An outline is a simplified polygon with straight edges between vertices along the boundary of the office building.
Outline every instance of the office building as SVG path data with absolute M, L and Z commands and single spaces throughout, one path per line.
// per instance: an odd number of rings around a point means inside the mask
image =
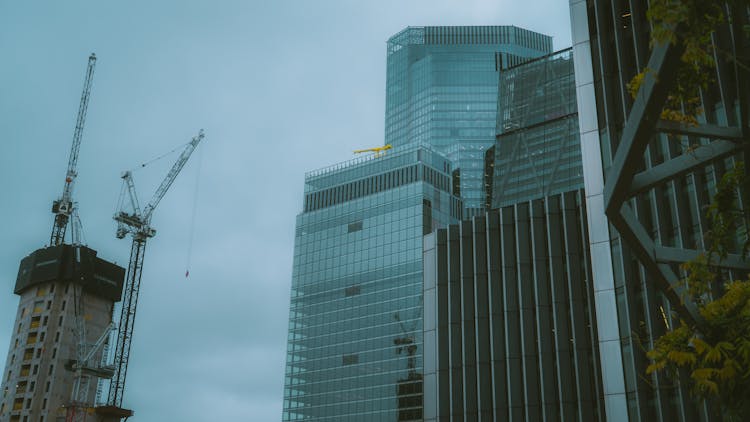
M 425 236 L 424 333 L 424 416 L 426 421 L 471 420 L 549 420 L 604 421 L 592 286 L 575 93 L 573 59 L 570 48 L 505 68 L 500 72 L 496 145 L 486 151 L 486 205 L 494 209 Z
M 338 421 L 416 421 L 422 419 L 422 235 L 461 219 L 461 201 L 451 193 L 452 163 L 429 147 L 414 144 L 332 166 L 306 174 L 303 211 L 297 216 L 284 396 L 283 420 Z
M 592 275 L 589 260 L 583 190 L 575 190 L 503 207 L 436 231 L 424 237 L 424 421 L 499 421 L 512 420 L 591 421 L 604 420 L 593 308 Z
M 646 3 L 609 0 L 570 0 L 579 117 L 596 314 L 606 416 L 608 421 L 688 421 L 709 420 L 717 416 L 714 408 L 691 397 L 688 387 L 663 374 L 645 374 L 649 362 L 644 352 L 652 347 L 654 340 L 683 320 L 697 322 L 695 306 L 685 294 L 679 266 L 706 249 L 705 236 L 710 229 L 704 211 L 722 174 L 732 166 L 741 141 L 747 142 L 749 73 L 728 56 L 717 55 L 712 81 L 700 91 L 703 113 L 697 116 L 697 126 L 661 120 L 661 113 L 675 79 L 683 48 L 681 42 L 650 45 Z M 730 16 L 737 26 L 719 25 L 711 38 L 716 51 L 733 51 L 739 58 L 750 55 L 740 27 L 748 21 L 745 12 Z M 627 82 L 648 67 L 636 99 L 627 91 Z M 731 253 L 721 265 L 747 269 L 747 264 Z
M 566 49 L 555 53 L 504 69 L 499 76 L 499 88 L 496 144 L 490 151 L 492 165 L 486 172 L 489 182 L 485 185 L 488 196 L 487 201 L 493 209 L 580 188 L 583 184 L 572 50 Z
M 70 365 L 78 359 L 78 323 L 82 320 L 85 326 L 87 348 L 94 343 L 109 329 L 114 303 L 120 300 L 125 272 L 123 268 L 97 257 L 96 250 L 64 244 L 37 250 L 22 260 L 14 290 L 20 299 L 0 392 L 0 420 L 12 422 L 52 422 L 65 419 L 71 402 L 76 374 Z M 95 368 L 99 373 L 85 372 L 79 385 L 82 391 L 77 397 L 87 397 L 92 404 L 97 391 L 97 375 L 106 377 L 107 369 Z M 101 361 L 103 350 L 99 349 L 92 360 L 97 363 Z
M 396 146 L 424 143 L 451 159 L 454 164 L 456 187 L 454 193 L 461 196 L 467 215 L 485 210 L 484 167 L 486 150 L 495 143 L 499 70 L 552 52 L 552 37 L 511 26 L 434 27 L 408 27 L 390 38 L 387 45 L 387 64 L 385 130 L 385 143 Z

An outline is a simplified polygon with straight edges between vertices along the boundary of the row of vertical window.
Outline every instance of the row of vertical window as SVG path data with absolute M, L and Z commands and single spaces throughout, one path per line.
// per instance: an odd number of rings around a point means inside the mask
M 0 415 L 10 412 L 20 412 L 30 409 L 32 405 L 32 398 L 23 398 L 25 394 L 34 392 L 36 381 L 25 379 L 29 377 L 35 377 L 39 372 L 39 364 L 32 365 L 34 359 L 42 359 L 43 346 L 34 346 L 45 341 L 46 331 L 42 331 L 48 326 L 49 315 L 40 315 L 50 311 L 53 300 L 45 300 L 34 300 L 31 307 L 21 308 L 20 319 L 17 329 L 17 335 L 13 348 L 17 349 L 23 345 L 19 338 L 24 326 L 24 321 L 28 316 L 28 333 L 24 343 L 26 347 L 19 356 L 23 362 L 17 376 L 13 401 L 3 402 L 0 406 Z M 55 282 L 37 287 L 35 298 L 44 298 L 54 294 L 55 290 Z M 6 386 L 3 392 L 3 400 L 7 397 L 9 384 L 13 375 L 12 370 L 8 370 L 5 382 Z M 9 421 L 28 422 L 28 415 L 12 414 Z M 58 318 L 58 330 L 55 335 L 55 344 L 60 342 L 60 334 L 59 328 L 63 323 L 63 318 L 61 314 Z M 15 349 L 10 356 L 10 367 L 16 362 Z M 57 357 L 58 347 L 53 347 L 51 357 L 54 361 Z M 44 394 L 50 391 L 51 380 L 47 380 Z M 42 401 L 42 409 L 46 409 L 48 400 L 45 396 Z M 52 375 L 55 365 L 51 364 L 48 369 L 48 376 Z M 66 302 L 64 299 L 61 304 L 61 310 L 65 310 Z M 69 290 L 69 284 L 65 289 L 66 295 Z M 45 420 L 42 415 L 40 421 Z
M 439 26 L 435 27 L 426 27 L 425 30 L 424 40 L 425 44 L 508 44 L 514 41 L 522 45 L 539 50 L 547 50 L 551 49 L 551 45 L 549 37 L 523 29 L 510 26 L 465 26 L 459 27 L 447 26 Z
M 308 212 L 328 207 L 401 186 L 419 181 L 424 181 L 445 192 L 450 192 L 450 178 L 443 174 L 429 167 L 420 164 L 402 168 L 328 189 L 305 195 L 304 212 Z
M 456 327 L 450 335 L 463 339 L 448 349 L 433 343 L 425 343 L 425 350 L 435 350 L 445 358 L 428 372 L 450 368 L 458 373 L 458 383 L 447 379 L 437 400 L 445 403 L 440 412 L 446 414 L 449 405 L 462 407 L 466 414 L 476 414 L 478 407 L 499 408 L 517 407 L 523 400 L 510 396 L 497 399 L 476 389 L 476 385 L 488 385 L 484 392 L 525 388 L 532 394 L 543 395 L 545 385 L 560 385 L 573 382 L 571 406 L 579 406 L 583 418 L 595 420 L 597 400 L 591 400 L 591 391 L 596 391 L 598 380 L 590 375 L 596 366 L 597 358 L 591 344 L 595 341 L 588 316 L 591 291 L 586 283 L 592 277 L 587 266 L 585 237 L 582 231 L 586 220 L 581 203 L 582 191 L 572 191 L 567 193 L 506 207 L 489 215 L 486 219 L 475 219 L 475 226 L 456 225 L 444 230 L 446 240 L 439 241 L 437 248 L 454 257 L 464 253 L 467 245 L 486 245 L 468 251 L 469 259 L 454 260 L 460 266 L 453 271 L 443 271 L 435 277 L 440 285 L 455 284 L 456 297 L 452 287 L 433 292 L 433 303 L 439 303 L 437 313 L 445 316 L 447 321 L 438 327 L 438 338 Z M 476 368 L 491 355 L 494 345 L 484 339 L 496 328 L 505 332 L 506 344 L 500 346 L 500 354 L 505 353 L 513 359 L 519 356 L 521 348 L 533 357 L 524 368 L 531 374 L 526 379 L 517 365 L 508 364 L 507 375 L 494 379 Z M 488 289 L 500 287 L 497 304 L 491 300 L 482 306 L 464 306 L 460 299 L 462 294 L 486 301 Z M 526 403 L 526 409 L 533 415 L 541 415 L 546 409 Z M 486 268 L 506 268 L 510 262 L 509 278 L 500 269 L 496 276 L 493 269 L 488 276 Z M 536 294 L 537 310 L 531 310 L 525 305 Z M 559 366 L 555 354 L 576 363 Z M 472 327 L 483 319 L 485 323 L 483 335 Z M 515 419 L 514 409 L 508 414 L 498 413 L 500 418 Z M 578 355 L 572 355 L 567 344 L 575 344 Z M 475 389 L 463 397 L 460 392 L 468 386 Z M 535 242 L 535 233 L 542 233 L 540 244 Z M 504 236 L 498 226 L 504 227 L 511 236 Z M 463 280 L 475 280 L 468 288 Z M 563 283 L 556 286 L 557 277 L 562 277 Z M 493 255 L 491 249 L 504 252 Z M 567 259 L 554 261 L 560 255 Z M 551 400 L 558 400 L 553 394 Z

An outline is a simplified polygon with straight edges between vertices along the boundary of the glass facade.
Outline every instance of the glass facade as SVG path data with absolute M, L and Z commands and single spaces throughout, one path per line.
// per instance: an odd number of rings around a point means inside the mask
M 496 208 L 583 187 L 583 182 L 572 50 L 566 49 L 547 56 L 505 69 L 500 74 L 497 123 L 497 142 L 494 152 L 494 170 L 490 203 Z
M 461 219 L 461 202 L 451 194 L 451 163 L 429 147 L 413 145 L 394 149 L 381 156 L 372 155 L 306 174 L 303 212 L 297 216 L 285 384 L 283 420 L 355 421 L 405 421 L 422 420 L 422 235 Z
M 497 109 L 498 73 L 501 68 L 517 64 L 529 59 L 551 53 L 552 49 L 551 37 L 512 26 L 477 26 L 473 27 L 410 27 L 389 38 L 387 46 L 387 70 L 385 126 L 385 143 L 395 146 L 424 142 L 452 160 L 460 176 L 458 186 L 467 214 L 486 208 L 484 181 L 485 150 L 494 145 Z

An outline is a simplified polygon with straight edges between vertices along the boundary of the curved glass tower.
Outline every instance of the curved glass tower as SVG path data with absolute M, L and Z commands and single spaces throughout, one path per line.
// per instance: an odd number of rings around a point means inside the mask
M 387 44 L 387 70 L 385 126 L 385 143 L 395 146 L 416 143 L 426 143 L 453 161 L 456 167 L 457 187 L 464 204 L 467 216 L 482 211 L 486 206 L 484 183 L 485 152 L 495 143 L 498 100 L 498 82 L 500 70 L 552 52 L 552 37 L 513 26 L 471 26 L 467 27 L 410 27 L 391 37 Z

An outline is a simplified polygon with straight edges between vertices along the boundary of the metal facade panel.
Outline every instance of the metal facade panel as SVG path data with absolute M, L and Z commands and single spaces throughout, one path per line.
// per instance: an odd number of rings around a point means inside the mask
M 620 355 L 621 369 L 606 364 L 611 357 L 601 353 L 604 371 L 615 370 L 618 374 L 605 374 L 604 378 L 611 380 L 621 372 L 628 405 L 624 406 L 614 397 L 606 402 L 610 419 L 624 418 L 619 412 L 625 410 L 632 421 L 690 419 L 707 413 L 689 399 L 684 387 L 668 383 L 660 376 L 644 374 L 648 362 L 644 353 L 664 328 L 663 320 L 669 323 L 673 309 L 684 318 L 700 322 L 694 307 L 682 303 L 684 297 L 673 288 L 680 274 L 676 266 L 705 247 L 703 237 L 707 229 L 704 211 L 716 182 L 737 156 L 746 154 L 732 141 L 747 140 L 747 127 L 750 72 L 725 57 L 716 56 L 715 79 L 701 89 L 702 111 L 695 126 L 659 120 L 679 59 L 680 42 L 652 48 L 649 41 L 650 26 L 646 14 L 647 3 L 621 0 L 570 0 L 576 72 L 579 86 L 579 111 L 592 110 L 598 117 L 596 127 L 581 127 L 582 137 L 592 138 L 583 142 L 585 181 L 589 198 L 601 196 L 600 185 L 605 185 L 608 219 L 614 227 L 611 240 L 592 237 L 592 253 L 597 295 L 604 303 L 616 303 L 617 325 L 599 320 L 600 341 L 618 340 L 620 351 L 606 345 L 611 353 Z M 747 54 L 750 49 L 744 37 L 737 37 L 736 26 L 747 21 L 747 15 L 728 8 L 731 24 L 718 26 L 710 39 L 718 51 L 736 51 L 737 55 Z M 650 69 L 635 102 L 625 88 L 631 78 L 646 67 Z M 598 207 L 589 207 L 589 227 L 593 233 L 599 226 L 592 221 L 608 221 Z M 605 180 L 597 171 L 612 166 Z M 622 396 L 620 391 L 605 391 L 608 396 Z M 740 263 L 729 261 L 720 264 L 730 268 Z M 604 385 L 618 386 L 620 381 Z
M 437 233 L 437 318 L 438 322 L 437 327 L 437 343 L 438 409 L 438 415 L 450 415 L 450 359 L 449 314 L 448 269 L 448 253 L 447 230 L 441 228 Z
M 545 215 L 545 198 L 530 202 L 530 223 L 533 260 L 532 258 L 533 272 L 532 282 L 534 295 L 534 306 L 536 318 L 536 327 L 537 365 L 539 376 L 541 409 L 545 420 L 559 420 L 558 398 L 556 392 L 556 376 L 554 355 L 546 352 L 554 349 L 554 334 L 552 321 L 548 264 L 550 255 L 546 238 L 547 229 Z
M 464 381 L 462 368 L 463 362 L 462 334 L 461 329 L 462 299 L 460 278 L 461 274 L 460 262 L 461 256 L 459 227 L 451 225 L 448 229 L 448 249 L 448 303 L 449 309 L 448 318 L 450 377 L 450 415 L 462 415 L 464 411 L 464 396 L 463 389 Z
M 607 293 L 608 297 L 614 298 L 614 283 L 612 269 L 609 233 L 605 230 L 600 232 L 601 226 L 608 227 L 603 205 L 604 167 L 611 159 L 609 152 L 599 139 L 599 116 L 597 104 L 598 99 L 606 110 L 612 110 L 611 96 L 602 95 L 597 98 L 595 92 L 595 85 L 612 73 L 598 74 L 594 72 L 595 59 L 610 53 L 609 49 L 600 50 L 591 45 L 589 33 L 589 3 L 585 0 L 570 0 L 570 6 L 574 61 L 577 90 L 577 102 L 579 109 L 579 126 L 583 161 L 584 183 L 586 190 L 586 206 L 590 239 L 592 283 L 593 290 Z M 604 402 L 607 421 L 626 421 L 628 417 L 625 390 L 621 389 L 614 390 L 605 385 L 602 392 L 606 398 Z M 612 368 L 604 366 L 605 359 L 621 359 L 619 348 L 613 351 L 617 356 L 604 356 L 600 347 L 613 336 L 619 337 L 619 326 L 614 326 L 614 332 L 608 332 L 596 323 L 600 351 L 601 377 L 609 379 L 618 378 L 624 383 L 624 376 L 622 366 Z M 594 302 L 597 311 L 601 306 L 600 302 Z M 596 3 L 591 6 L 596 10 Z M 574 336 L 576 327 L 574 323 Z
M 502 285 L 504 294 L 505 334 L 507 378 L 506 385 L 511 386 L 508 390 L 509 420 L 522 420 L 525 415 L 521 353 L 521 338 L 519 316 L 519 304 L 516 253 L 514 214 L 514 207 L 507 207 L 500 210 L 502 253 Z
M 508 414 L 508 389 L 506 383 L 507 377 L 506 346 L 505 342 L 504 293 L 502 279 L 502 258 L 500 216 L 498 212 L 487 213 L 486 227 L 487 231 L 488 297 L 489 301 L 490 347 L 494 413 L 498 419 L 506 419 Z
M 448 413 L 439 412 L 437 418 L 449 414 L 452 420 L 538 420 L 593 421 L 602 419 L 603 400 L 599 400 L 600 385 L 595 333 L 589 313 L 593 300 L 586 250 L 585 212 L 582 205 L 582 191 L 574 191 L 492 211 L 448 228 L 447 242 L 437 241 L 438 260 L 460 268 L 445 269 L 444 273 L 452 289 L 441 291 L 438 276 L 438 297 L 448 308 L 448 326 L 438 325 L 438 337 L 449 335 L 451 380 L 446 383 L 438 375 L 438 391 L 442 391 L 443 385 L 449 386 L 451 407 Z
M 475 326 L 475 332 L 474 336 L 476 347 L 478 398 L 479 402 L 478 408 L 479 412 L 478 416 L 480 420 L 491 418 L 494 406 L 493 401 L 491 359 L 491 343 L 492 337 L 490 331 L 489 290 L 487 268 L 487 228 L 485 216 L 477 216 L 472 221 L 473 228 L 472 245 L 474 251 L 473 258 Z
M 550 254 L 549 263 L 551 294 L 551 304 L 554 328 L 555 367 L 557 380 L 567 380 L 569 383 L 557 382 L 556 386 L 561 409 L 560 419 L 564 421 L 576 420 L 577 414 L 577 407 L 575 401 L 579 380 L 574 375 L 572 370 L 573 364 L 572 360 L 574 356 L 573 351 L 568 313 L 567 275 L 564 257 L 569 252 L 564 243 L 564 225 L 561 208 L 558 198 L 551 198 L 546 203 L 547 240 Z M 570 388 L 572 383 L 577 388 Z
M 520 323 L 522 364 L 524 384 L 524 402 L 527 422 L 541 420 L 541 412 L 540 381 L 538 359 L 536 320 L 536 312 L 534 300 L 533 265 L 533 255 L 531 239 L 530 203 L 522 203 L 515 205 L 516 211 L 515 219 L 516 229 L 517 258 L 520 313 Z
M 460 326 L 462 339 L 463 375 L 463 389 L 464 411 L 468 418 L 476 418 L 478 414 L 477 392 L 477 367 L 475 325 L 474 286 L 473 266 L 474 260 L 472 236 L 472 221 L 463 221 L 459 223 L 460 231 L 461 271 L 460 287 L 461 297 L 461 307 Z

